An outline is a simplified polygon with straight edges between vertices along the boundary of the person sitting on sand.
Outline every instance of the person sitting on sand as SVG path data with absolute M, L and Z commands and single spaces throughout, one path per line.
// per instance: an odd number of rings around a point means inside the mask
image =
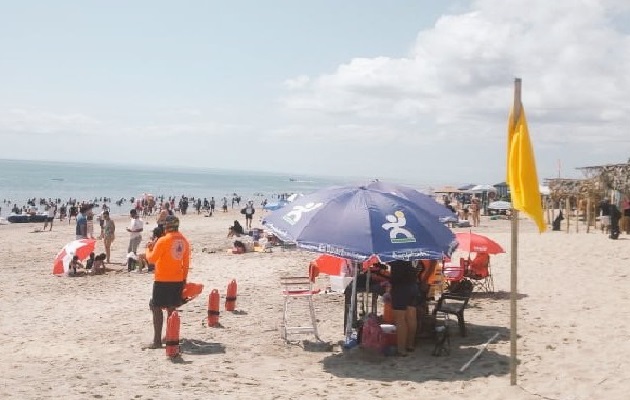
M 82 263 L 79 261 L 78 256 L 74 255 L 71 260 L 69 265 L 68 272 L 68 276 L 77 276 L 84 275 L 85 273 L 85 269 Z
M 85 267 L 88 273 L 92 270 L 95 259 L 95 253 L 93 252 L 91 252 L 87 261 Z
M 242 226 L 236 219 L 234 223 L 234 225 L 229 227 L 227 238 L 235 236 L 239 237 L 240 235 L 244 234 L 244 230 Z
M 108 270 L 105 266 L 106 253 L 102 253 L 97 256 L 94 259 L 91 270 L 93 275 L 98 275 L 103 274 Z

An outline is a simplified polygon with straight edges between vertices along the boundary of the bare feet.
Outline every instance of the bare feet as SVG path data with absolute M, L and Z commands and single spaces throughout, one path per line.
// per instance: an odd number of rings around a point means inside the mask
M 157 343 L 153 342 L 143 346 L 142 349 L 142 350 L 151 349 L 158 349 L 162 348 L 162 344 L 161 343 Z

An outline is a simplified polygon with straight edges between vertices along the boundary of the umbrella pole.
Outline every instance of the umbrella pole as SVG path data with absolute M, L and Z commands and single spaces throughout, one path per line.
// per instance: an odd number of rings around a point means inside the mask
M 345 343 L 348 344 L 350 343 L 352 335 L 352 329 L 354 316 L 354 312 L 356 305 L 357 287 L 358 267 L 358 263 L 353 261 L 352 263 L 353 267 L 353 271 L 352 292 L 350 308 L 348 311 L 348 315 L 346 321 L 346 334 Z

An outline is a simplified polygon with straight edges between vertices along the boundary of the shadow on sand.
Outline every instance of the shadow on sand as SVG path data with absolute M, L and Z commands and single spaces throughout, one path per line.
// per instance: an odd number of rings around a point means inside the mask
M 464 337 L 460 336 L 455 326 L 450 326 L 450 355 L 437 357 L 432 355 L 435 344 L 434 339 L 423 339 L 419 342 L 415 352 L 409 354 L 405 357 L 388 356 L 358 347 L 328 356 L 322 362 L 324 370 L 337 377 L 371 380 L 386 382 L 403 381 L 423 382 L 430 381 L 465 381 L 479 377 L 496 376 L 503 376 L 509 374 L 509 357 L 498 353 L 492 349 L 492 344 L 464 371 L 459 371 L 497 331 L 499 335 L 493 344 L 509 341 L 509 329 L 504 327 L 476 325 L 467 323 L 468 336 Z

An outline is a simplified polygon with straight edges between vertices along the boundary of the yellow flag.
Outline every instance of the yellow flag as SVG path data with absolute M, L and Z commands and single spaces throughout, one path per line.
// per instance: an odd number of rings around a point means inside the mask
M 546 231 L 546 225 L 544 221 L 538 180 L 533 149 L 530 140 L 524 109 L 521 106 L 521 112 L 518 121 L 514 123 L 512 111 L 509 118 L 508 135 L 507 176 L 507 182 L 510 189 L 513 208 L 527 213 L 536 223 L 540 232 Z

